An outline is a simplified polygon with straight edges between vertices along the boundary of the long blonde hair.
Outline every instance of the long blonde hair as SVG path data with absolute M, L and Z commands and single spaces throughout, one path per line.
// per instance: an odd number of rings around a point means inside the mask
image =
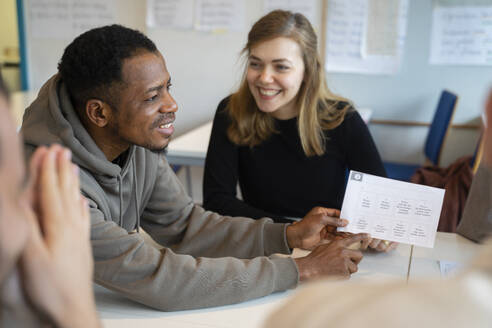
M 342 123 L 346 113 L 351 106 L 350 102 L 346 99 L 331 93 L 326 84 L 324 73 L 317 49 L 318 45 L 316 35 L 308 19 L 300 13 L 293 13 L 289 11 L 275 10 L 264 16 L 254 24 L 248 35 L 248 42 L 241 52 L 249 55 L 252 48 L 259 43 L 279 37 L 287 37 L 297 42 L 302 52 L 305 69 L 303 82 L 297 95 L 297 106 L 299 107 L 298 128 L 302 146 L 306 156 L 323 155 L 325 150 L 325 139 L 323 131 L 335 128 Z M 254 147 L 264 141 L 276 131 L 273 117 L 259 110 L 247 83 L 246 77 L 247 65 L 240 86 L 236 92 L 232 94 L 227 108 L 231 121 L 227 134 L 230 140 L 237 145 Z

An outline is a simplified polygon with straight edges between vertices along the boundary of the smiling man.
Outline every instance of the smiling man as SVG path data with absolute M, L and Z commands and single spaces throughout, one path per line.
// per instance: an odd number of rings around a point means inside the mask
M 351 243 L 369 240 L 366 235 L 357 235 L 322 246 L 331 237 L 332 227 L 346 224 L 335 210 L 316 208 L 295 225 L 276 224 L 267 218 L 261 220 L 233 219 L 208 212 L 193 204 L 162 155 L 172 134 L 177 105 L 169 92 L 171 79 L 163 57 L 152 42 L 141 33 L 118 25 L 113 25 L 92 30 L 80 35 L 67 47 L 59 64 L 59 72 L 44 85 L 34 103 L 27 109 L 22 128 L 28 154 L 41 144 L 59 143 L 71 149 L 74 161 L 81 168 L 81 191 L 89 201 L 91 216 L 91 238 L 95 263 L 95 281 L 102 285 L 122 293 L 134 300 L 161 310 L 181 310 L 234 303 L 295 287 L 298 281 L 328 275 L 348 276 L 356 271 L 362 253 L 347 248 Z M 316 248 L 309 256 L 295 260 L 271 255 L 275 253 L 289 253 L 293 247 Z M 156 248 L 138 232 L 141 226 L 164 248 Z

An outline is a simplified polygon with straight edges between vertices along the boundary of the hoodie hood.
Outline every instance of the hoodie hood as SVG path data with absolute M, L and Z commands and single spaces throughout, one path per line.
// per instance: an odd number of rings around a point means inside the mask
M 21 131 L 26 144 L 35 147 L 57 143 L 69 148 L 72 152 L 73 162 L 83 168 L 97 175 L 105 176 L 115 178 L 121 174 L 121 167 L 107 160 L 104 154 L 91 137 L 81 122 L 73 106 L 65 85 L 61 80 L 57 73 L 45 83 L 41 89 L 36 100 L 27 108 L 23 117 L 23 121 Z
M 107 199 L 96 205 L 105 208 L 110 217 L 121 226 L 128 230 L 139 229 L 140 217 L 140 207 L 141 201 L 137 192 L 139 182 L 136 171 L 135 155 L 137 147 L 131 146 L 126 157 L 126 161 L 120 166 L 109 161 L 82 124 L 73 106 L 65 85 L 57 74 L 47 81 L 40 91 L 36 100 L 26 109 L 21 130 L 26 148 L 31 151 L 39 146 L 57 143 L 69 148 L 72 152 L 72 161 L 82 169 L 81 178 L 82 193 L 89 195 L 95 193 L 100 195 L 99 199 Z M 84 171 L 88 173 L 87 177 L 94 177 L 85 179 Z M 132 219 L 124 219 L 125 215 Z M 145 151 L 141 148 L 141 153 Z

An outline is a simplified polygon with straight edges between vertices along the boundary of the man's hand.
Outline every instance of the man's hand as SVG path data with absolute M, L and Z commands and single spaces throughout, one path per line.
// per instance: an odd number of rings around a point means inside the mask
M 349 222 L 339 218 L 340 212 L 339 210 L 319 207 L 315 207 L 300 221 L 288 226 L 286 232 L 288 244 L 292 248 L 312 249 L 321 244 L 327 243 L 335 238 L 336 234 L 336 228 L 346 226 Z
M 380 252 L 389 252 L 397 248 L 397 247 L 399 243 L 374 238 L 370 238 L 369 240 L 362 242 L 361 247 L 362 250 L 371 249 Z
M 58 327 L 97 327 L 99 324 L 96 313 L 92 285 L 93 262 L 90 244 L 90 223 L 87 202 L 80 194 L 79 185 L 78 168 L 71 163 L 71 153 L 59 146 L 53 146 L 48 149 L 41 147 L 33 155 L 30 167 L 32 182 L 33 211 L 29 215 L 32 230 L 31 237 L 22 256 L 22 265 L 24 289 L 30 300 L 37 309 L 52 319 Z
M 348 249 L 349 246 L 355 243 L 363 242 L 369 239 L 369 235 L 365 234 L 358 234 L 334 241 L 328 244 L 318 246 L 310 254 L 305 257 L 295 259 L 298 268 L 301 281 L 330 276 L 344 277 L 347 278 L 358 269 L 357 265 L 361 260 L 363 256 L 360 251 Z

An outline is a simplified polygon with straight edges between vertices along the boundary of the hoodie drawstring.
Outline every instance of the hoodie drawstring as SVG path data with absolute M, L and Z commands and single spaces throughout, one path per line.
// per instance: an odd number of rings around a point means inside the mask
M 139 233 L 140 221 L 139 204 L 137 192 L 137 180 L 136 169 L 135 156 L 132 157 L 133 174 L 134 186 L 133 190 L 134 192 L 134 196 L 136 212 L 136 227 L 137 233 Z
M 123 229 L 123 201 L 122 182 L 122 178 L 120 174 L 119 175 L 118 173 L 117 178 L 119 185 L 119 224 Z
M 136 225 L 134 229 L 136 228 L 137 233 L 139 233 L 140 222 L 139 203 L 137 192 L 137 184 L 136 165 L 134 155 L 132 158 L 132 163 L 133 169 L 132 167 L 133 181 L 133 194 L 135 203 L 136 215 Z M 120 227 L 124 228 L 123 223 L 123 198 L 122 183 L 122 179 L 121 174 L 117 174 L 117 178 L 119 186 L 119 217 Z

